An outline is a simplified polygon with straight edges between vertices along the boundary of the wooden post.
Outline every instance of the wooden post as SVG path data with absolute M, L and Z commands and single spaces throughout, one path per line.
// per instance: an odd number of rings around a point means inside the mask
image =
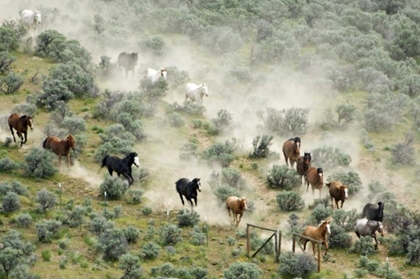
M 319 273 L 321 270 L 321 247 L 320 243 L 317 243 L 318 249 L 318 263 L 317 272 Z
M 280 257 L 281 243 L 281 231 L 277 231 L 275 239 L 275 241 L 276 249 L 275 247 L 276 253 L 275 262 L 278 263 L 280 262 L 279 257 Z
M 293 253 L 295 253 L 295 243 L 296 239 L 295 241 L 295 235 L 293 235 L 292 250 Z
M 250 247 L 250 239 L 249 241 L 250 236 L 249 229 L 250 231 L 250 227 L 247 223 L 247 255 L 249 259 Z

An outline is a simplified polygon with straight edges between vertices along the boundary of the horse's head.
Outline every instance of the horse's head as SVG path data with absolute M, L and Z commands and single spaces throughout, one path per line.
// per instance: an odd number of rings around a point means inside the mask
M 346 200 L 348 197 L 348 187 L 344 185 L 343 184 L 340 188 L 343 192 L 344 190 L 344 196 Z
M 240 200 L 242 207 L 243 205 L 244 210 L 248 210 L 247 209 L 246 197 L 242 197 Z
M 35 11 L 34 14 L 34 19 L 35 23 L 40 24 L 41 24 L 41 13 L 39 11 Z
M 133 157 L 133 161 L 134 165 L 138 168 L 140 166 L 139 157 L 138 159 L 138 154 L 135 152 L 130 153 L 130 156 Z
M 207 98 L 208 96 L 208 87 L 206 83 L 202 83 L 204 84 L 201 84 L 201 93 L 202 97 L 204 94 Z
M 378 225 L 377 230 L 383 238 L 384 235 L 383 226 L 382 222 L 377 221 Z
M 76 141 L 73 135 L 69 134 L 66 139 L 68 141 L 69 145 L 69 147 L 73 149 L 74 151 L 76 146 Z
M 165 68 L 161 68 L 160 71 L 159 69 L 161 77 L 165 79 L 166 81 L 167 77 L 167 72 Z
M 131 61 L 136 62 L 138 61 L 138 52 L 134 52 L 130 54 L 131 58 Z
M 317 168 L 317 173 L 321 178 L 323 175 L 323 169 L 321 168 Z
M 320 227 L 325 226 L 326 229 L 328 234 L 331 234 L 330 227 L 330 220 L 325 220 L 324 222 L 323 220 L 320 226 Z
M 33 130 L 33 120 L 31 116 L 27 116 L 27 125 L 31 128 L 29 129 Z
M 307 152 L 305 152 L 303 158 L 304 164 L 309 165 L 311 162 L 311 154 Z
M 201 185 L 200 178 L 194 178 L 192 182 L 194 183 L 194 187 L 196 191 L 197 189 L 200 193 L 201 191 L 201 187 L 200 189 Z

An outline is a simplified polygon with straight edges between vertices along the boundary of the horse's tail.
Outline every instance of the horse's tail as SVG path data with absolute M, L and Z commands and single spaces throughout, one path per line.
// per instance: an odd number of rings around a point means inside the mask
M 47 147 L 47 142 L 49 138 L 48 136 L 43 142 L 42 146 L 43 146 L 44 149 L 48 148 Z

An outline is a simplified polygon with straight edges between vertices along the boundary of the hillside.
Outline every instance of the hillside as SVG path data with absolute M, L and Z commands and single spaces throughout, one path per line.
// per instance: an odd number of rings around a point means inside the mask
M 420 278 L 420 244 L 416 242 L 420 220 L 418 209 L 420 168 L 415 157 L 419 152 L 420 120 L 419 51 L 420 5 L 415 1 L 277 1 L 95 1 L 45 1 L 36 2 L 11 1 L 0 12 L 0 179 L 0 198 L 3 207 L 0 213 L 0 278 L 234 278 L 235 262 L 248 271 L 248 278 Z M 293 169 L 287 167 L 282 150 L 283 143 L 293 137 L 301 138 L 300 155 L 311 152 L 312 166 L 323 168 L 325 182 L 341 180 L 348 185 L 350 194 L 342 210 L 332 210 L 327 187 L 323 187 L 321 200 L 303 185 Z M 292 231 L 301 232 L 306 225 L 316 226 L 325 217 L 331 220 L 330 248 L 320 274 L 287 273 L 284 268 L 294 265 L 300 271 L 314 263 L 310 243 L 300 264 L 289 253 L 292 249 Z M 385 237 L 379 237 L 379 249 L 373 252 L 373 241 L 358 240 L 352 226 L 366 203 L 385 202 L 384 217 Z M 273 241 L 254 258 L 246 258 L 246 223 L 282 231 L 281 263 L 275 263 Z M 133 169 L 134 184 L 129 188 L 124 178 L 110 178 L 106 168 L 100 168 L 104 155 L 115 155 L 122 158 L 130 152 L 137 152 L 141 166 Z M 201 178 L 201 191 L 193 214 L 187 214 L 175 189 L 175 182 L 181 178 Z M 77 137 L 76 149 L 71 152 L 72 166 L 68 168 L 66 157 L 59 168 L 57 155 L 41 148 L 46 136 L 65 138 L 69 133 Z M 12 112 L 34 116 L 34 129 L 29 131 L 26 144 L 14 143 L 6 121 Z M 228 195 L 246 196 L 248 205 L 238 229 L 231 225 L 224 203 Z M 21 9 L 39 10 L 43 17 L 35 40 L 18 21 Z M 185 84 L 208 84 L 208 94 L 200 105 L 185 99 Z M 136 68 L 126 76 L 116 59 L 122 51 L 139 53 Z M 167 77 L 154 83 L 144 77 L 146 68 L 166 69 Z M 252 254 L 271 234 L 252 228 Z M 44 211 L 40 209 L 40 193 L 53 196 L 57 203 Z M 296 196 L 282 209 L 279 196 L 285 193 Z M 253 144 L 257 136 L 273 136 L 269 142 Z M 277 183 L 269 183 L 270 176 L 282 180 Z M 371 263 L 366 264 L 365 251 Z

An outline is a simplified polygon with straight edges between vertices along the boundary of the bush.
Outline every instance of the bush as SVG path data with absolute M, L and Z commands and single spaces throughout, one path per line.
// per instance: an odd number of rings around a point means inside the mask
M 62 220 L 63 224 L 65 224 L 72 228 L 79 227 L 85 223 L 85 217 L 86 211 L 85 207 L 77 206 L 74 209 L 67 212 L 67 216 Z
M 254 152 L 250 153 L 249 157 L 254 158 L 264 158 L 268 157 L 271 153 L 270 149 L 269 149 L 272 144 L 272 142 L 273 136 L 269 135 L 263 135 L 261 136 L 257 136 L 254 138 L 252 143 L 253 147 L 253 151 Z
M 266 239 L 261 239 L 255 235 L 251 237 L 250 244 L 251 249 L 255 251 L 258 249 L 265 243 Z M 272 240 L 268 242 L 267 241 L 266 245 L 259 251 L 263 254 L 269 255 L 273 255 L 274 249 L 274 245 Z
M 146 216 L 151 214 L 153 210 L 151 210 L 153 209 L 149 207 L 145 207 L 141 209 L 141 212 L 144 213 L 142 214 Z
M 350 253 L 356 253 L 360 255 L 366 256 L 369 255 L 373 255 L 377 253 L 377 251 L 375 248 L 372 237 L 368 236 L 361 236 L 360 239 L 356 240 L 354 244 L 349 250 Z
M 415 151 L 414 147 L 412 145 L 404 143 L 398 143 L 393 147 L 391 151 L 392 155 L 391 162 L 395 165 L 399 164 L 405 166 L 409 166 L 414 164 L 416 160 Z
M 64 117 L 63 121 L 61 123 L 61 127 L 62 127 L 68 130 L 68 133 L 73 135 L 77 134 L 86 130 L 86 126 L 85 121 L 83 118 L 73 117 Z
M 88 223 L 88 230 L 93 233 L 97 235 L 99 235 L 106 231 L 114 228 L 114 223 L 111 221 L 102 216 L 98 216 L 94 218 Z
M 40 220 L 42 221 L 38 221 L 35 225 L 38 239 L 40 242 L 47 243 L 51 242 L 52 238 L 55 236 L 62 224 L 60 221 L 52 220 Z
M 33 177 L 37 179 L 50 177 L 54 175 L 57 171 L 53 165 L 53 161 L 57 156 L 50 151 L 39 148 L 32 148 L 29 154 L 25 158 L 25 162 L 23 165 L 24 173 L 26 176 Z
M 126 238 L 128 243 L 136 243 L 140 235 L 140 230 L 133 226 L 128 226 L 125 228 L 123 228 L 123 232 Z
M 343 167 L 347 167 L 351 163 L 351 159 L 350 155 L 345 154 L 341 152 L 338 148 L 334 148 L 330 146 L 329 147 L 325 147 L 317 148 L 313 150 L 313 156 L 312 154 L 313 159 L 312 164 L 315 165 L 321 166 L 326 169 L 332 169 L 339 166 Z
M 23 228 L 27 228 L 31 225 L 33 221 L 31 215 L 27 214 L 28 213 L 23 213 L 16 217 L 16 219 L 18 226 Z
M 328 236 L 328 243 L 331 249 L 332 248 L 347 248 L 351 247 L 352 242 L 351 240 L 351 236 L 348 234 L 346 232 L 342 227 L 334 224 L 333 223 L 330 227 L 331 232 Z
M 102 193 L 106 192 L 107 194 L 107 199 L 112 200 L 118 200 L 122 198 L 129 187 L 127 182 L 118 177 L 109 176 L 107 175 L 104 180 L 104 181 L 100 186 L 100 192 Z
M 359 212 L 358 214 L 356 209 L 349 210 L 351 211 L 346 211 L 342 209 L 338 209 L 333 211 L 333 215 L 332 217 L 336 225 L 340 226 L 343 230 L 347 232 L 354 231 L 354 225 L 356 224 L 356 220 L 360 217 L 360 213 Z
M 307 254 L 296 254 L 289 251 L 281 254 L 280 259 L 281 264 L 280 265 L 278 271 L 282 276 L 287 277 L 293 278 L 298 277 L 305 279 L 309 278 L 312 274 L 316 272 L 317 268 L 317 264 L 314 260 L 312 256 Z
M 175 102 L 171 105 L 169 107 L 168 111 L 178 112 L 180 113 L 184 113 L 188 115 L 198 116 L 202 116 L 205 113 L 206 109 L 205 107 L 197 103 L 193 102 L 189 100 L 185 100 L 183 104 L 181 105 L 176 102 Z M 202 124 L 201 120 L 192 120 L 195 128 L 201 128 Z
M 21 207 L 21 206 L 18 195 L 16 193 L 12 192 L 7 192 L 7 193 L 3 198 L 2 204 L 2 208 L 4 212 L 9 213 L 16 211 L 18 211 Z
M 0 78 L 0 91 L 4 92 L 6 94 L 11 94 L 17 91 L 22 85 L 24 81 L 22 77 L 12 72 L 10 72 L 4 78 Z
M 128 201 L 129 203 L 134 204 L 141 204 L 141 199 L 144 193 L 142 190 L 134 189 L 130 189 L 127 191 L 127 195 L 131 198 Z
M 340 181 L 345 185 L 348 187 L 348 194 L 351 195 L 357 193 L 362 187 L 362 182 L 359 176 L 356 172 L 352 172 L 352 171 L 346 173 L 346 172 L 339 171 L 334 173 L 330 176 L 327 179 L 327 181 L 339 180 Z
M 163 265 L 157 266 L 151 268 L 151 275 L 152 275 L 156 278 L 162 278 L 160 277 L 155 277 L 159 275 L 171 278 L 176 278 L 177 276 L 177 271 L 173 264 L 169 263 L 164 263 Z
M 240 171 L 234 169 L 228 168 L 223 168 L 221 172 L 222 176 L 221 177 L 221 183 L 225 183 L 230 186 L 237 189 L 243 189 L 246 184 L 246 182 L 244 178 L 242 178 L 242 175 Z
M 284 165 L 281 166 L 277 165 L 273 165 L 268 174 L 266 178 L 266 181 L 269 187 L 269 188 L 273 188 L 278 189 L 289 191 L 291 190 L 300 188 L 302 182 L 301 178 L 296 171 Z
M 0 51 L 0 74 L 2 75 L 10 71 L 11 68 L 11 64 L 16 60 L 16 57 L 10 55 L 9 52 L 5 51 L 1 51 L 1 48 Z
M 182 209 L 182 210 L 179 211 L 177 215 L 178 226 L 181 227 L 188 227 L 188 226 L 192 227 L 196 225 L 199 222 L 200 216 L 196 211 L 191 211 Z
M 121 229 L 113 228 L 114 229 L 109 229 L 100 234 L 96 247 L 97 250 L 103 253 L 103 260 L 118 260 L 118 258 L 127 252 L 128 247 L 128 243 L 123 231 Z
M 203 229 L 198 226 L 194 226 L 194 228 L 191 233 L 191 238 L 190 240 L 191 244 L 198 246 L 200 245 L 204 245 L 206 242 L 206 235 L 203 231 Z
M 313 225 L 318 224 L 322 221 L 325 220 L 332 215 L 332 208 L 328 206 L 327 208 L 325 205 L 319 204 L 315 206 L 311 212 L 309 218 L 310 223 L 315 224 Z
M 213 128 L 210 133 L 216 135 L 221 133 L 225 131 L 228 127 L 232 125 L 233 115 L 229 112 L 226 110 L 222 109 L 218 111 L 217 116 L 219 117 L 211 119 L 211 121 L 214 127 Z
M 19 40 L 22 35 L 23 35 L 24 31 L 20 28 L 23 25 L 17 25 L 15 21 L 9 21 L 7 22 L 3 22 L 2 26 L 0 28 L 0 51 L 16 51 L 19 47 Z
M 178 113 L 174 112 L 166 115 L 166 122 L 172 127 L 181 127 L 185 125 L 185 121 Z
M 36 196 L 35 201 L 40 204 L 41 208 L 42 211 L 45 212 L 47 210 L 52 208 L 58 204 L 57 197 L 56 195 L 44 189 L 39 191 L 38 191 Z
M 174 245 L 181 241 L 182 241 L 181 234 L 182 230 L 180 229 L 175 225 L 171 224 L 167 224 L 160 228 L 159 235 L 161 245 Z
M 223 143 L 216 143 L 206 149 L 202 152 L 201 157 L 205 160 L 210 164 L 211 164 L 215 162 L 221 163 L 222 167 L 229 167 L 230 163 L 236 158 L 231 154 L 236 150 L 237 146 L 237 140 L 235 139 L 230 140 L 232 141 L 227 140 Z
M 124 270 L 124 274 L 122 278 L 123 279 L 138 279 L 142 277 L 143 273 L 143 272 L 139 263 L 139 258 L 136 256 L 129 254 L 125 254 L 120 257 L 119 262 L 119 268 L 123 269 Z
M 231 264 L 228 269 L 225 269 L 223 274 L 225 279 L 235 279 L 239 278 L 250 279 L 256 279 L 260 277 L 263 273 L 261 269 L 256 265 L 253 263 L 241 262 L 238 262 Z
M 298 210 L 302 209 L 305 205 L 305 203 L 300 194 L 296 192 L 292 191 L 283 191 L 279 193 L 278 193 L 276 197 L 276 199 L 278 206 L 281 211 L 291 211 Z
M 144 259 L 148 260 L 152 260 L 158 257 L 160 250 L 160 246 L 154 242 L 153 241 L 149 241 L 143 245 L 141 250 L 142 256 Z
M 240 197 L 241 196 L 239 191 L 232 187 L 223 185 L 215 189 L 214 193 L 218 199 L 219 202 L 223 204 L 225 203 L 228 197 L 232 196 L 236 196 Z

